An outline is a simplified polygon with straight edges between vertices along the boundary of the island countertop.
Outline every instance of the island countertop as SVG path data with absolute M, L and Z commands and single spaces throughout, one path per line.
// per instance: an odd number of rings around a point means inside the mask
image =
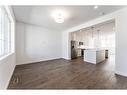
M 84 49 L 84 61 L 95 64 L 99 63 L 105 60 L 105 53 L 106 49 Z

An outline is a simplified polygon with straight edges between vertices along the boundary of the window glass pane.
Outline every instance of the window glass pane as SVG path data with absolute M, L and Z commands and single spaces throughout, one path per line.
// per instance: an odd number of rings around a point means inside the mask
M 1 47 L 2 43 L 1 38 L 2 38 L 1 27 L 1 7 L 0 9 L 0 57 L 2 55 L 2 51 Z
M 9 53 L 9 48 L 8 50 L 9 46 L 9 36 L 8 25 L 9 21 L 8 20 L 7 15 L 5 15 L 4 24 L 4 46 L 5 54 Z
M 11 23 L 9 18 L 8 15 L 4 9 L 5 8 L 1 8 L 0 6 L 0 57 L 5 55 L 9 53 L 10 51 L 11 53 L 11 29 L 10 26 L 11 28 Z
M 5 45 L 4 47 L 4 40 L 5 42 L 4 38 L 5 39 L 4 37 L 5 33 L 4 35 L 5 31 L 4 33 L 5 28 L 4 30 L 4 25 L 5 21 L 4 23 L 5 15 L 3 11 L 4 10 L 1 10 L 1 51 L 2 51 L 1 55 L 4 55 L 5 49 L 4 50 Z

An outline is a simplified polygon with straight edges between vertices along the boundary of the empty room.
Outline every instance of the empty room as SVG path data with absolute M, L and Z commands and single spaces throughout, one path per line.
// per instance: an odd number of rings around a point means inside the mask
M 0 89 L 23 89 L 21 90 L 28 89 L 127 89 L 127 39 L 126 34 L 127 26 L 127 6 L 117 5 L 67 5 L 15 5 L 7 6 L 1 5 L 0 8 Z

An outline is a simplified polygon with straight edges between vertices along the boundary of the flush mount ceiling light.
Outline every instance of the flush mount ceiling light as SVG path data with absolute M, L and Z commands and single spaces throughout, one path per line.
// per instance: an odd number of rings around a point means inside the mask
M 55 18 L 55 22 L 59 23 L 63 23 L 64 21 L 64 19 L 62 18 Z
M 96 5 L 95 4 L 94 9 L 98 9 L 98 6 Z
M 58 10 L 53 13 L 53 17 L 56 23 L 63 23 L 65 19 L 65 13 L 63 11 L 59 10 L 58 12 Z

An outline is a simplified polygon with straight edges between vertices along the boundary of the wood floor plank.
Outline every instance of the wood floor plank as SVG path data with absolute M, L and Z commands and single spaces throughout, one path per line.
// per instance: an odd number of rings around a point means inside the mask
M 64 59 L 60 59 L 42 62 L 33 63 L 29 64 L 21 65 L 16 66 L 14 73 L 9 84 L 8 89 L 126 89 L 127 87 L 127 77 L 125 77 L 114 74 L 115 70 L 114 71 L 115 64 L 114 57 L 112 57 L 107 60 L 96 65 L 85 62 L 84 62 L 82 58 L 80 58 L 72 60 L 69 61 Z

